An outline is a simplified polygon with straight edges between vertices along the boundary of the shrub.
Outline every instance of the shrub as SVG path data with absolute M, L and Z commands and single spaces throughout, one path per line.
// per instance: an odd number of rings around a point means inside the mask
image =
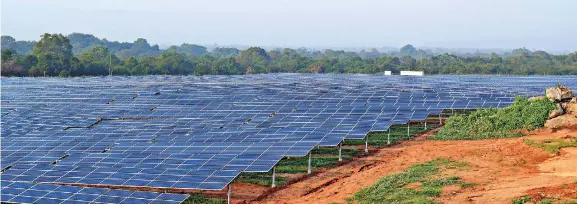
M 479 109 L 468 115 L 456 115 L 449 118 L 446 122 L 445 126 L 431 139 L 442 140 L 468 140 L 513 137 L 522 135 L 514 130 L 521 130 L 519 129 L 533 130 L 542 127 L 546 121 L 550 112 L 556 108 L 555 104 L 547 99 L 542 99 L 531 102 L 525 98 L 517 97 L 512 105 L 508 107 L 499 109 L 495 108 L 483 109 Z

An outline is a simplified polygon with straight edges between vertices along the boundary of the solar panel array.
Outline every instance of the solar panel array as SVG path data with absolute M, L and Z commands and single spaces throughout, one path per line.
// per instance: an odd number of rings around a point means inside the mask
M 410 120 L 423 120 L 429 115 L 439 114 L 443 109 L 467 109 L 509 106 L 516 96 L 534 96 L 543 94 L 544 87 L 560 84 L 575 87 L 577 77 L 540 76 L 536 77 L 443 76 L 413 77 L 360 75 L 265 74 L 234 76 L 198 76 L 93 77 L 87 78 L 2 78 L 2 153 L 0 166 L 4 171 L 1 176 L 4 182 L 58 183 L 214 190 L 222 189 L 242 172 L 267 172 L 284 156 L 306 156 L 314 146 L 336 146 L 344 139 L 362 139 L 371 131 L 386 131 L 391 125 L 405 124 Z

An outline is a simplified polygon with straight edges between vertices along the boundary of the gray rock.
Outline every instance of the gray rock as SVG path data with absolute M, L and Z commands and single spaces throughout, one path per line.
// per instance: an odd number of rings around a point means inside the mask
M 571 90 L 565 86 L 559 85 L 558 86 L 551 88 L 546 89 L 546 97 L 550 100 L 554 102 L 557 102 L 569 100 L 574 97 L 574 96 Z

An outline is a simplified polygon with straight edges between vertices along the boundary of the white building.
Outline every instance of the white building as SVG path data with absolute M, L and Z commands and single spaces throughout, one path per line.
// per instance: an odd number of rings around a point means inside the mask
M 402 71 L 401 70 L 400 75 L 405 76 L 423 76 L 424 74 L 424 72 L 422 71 Z

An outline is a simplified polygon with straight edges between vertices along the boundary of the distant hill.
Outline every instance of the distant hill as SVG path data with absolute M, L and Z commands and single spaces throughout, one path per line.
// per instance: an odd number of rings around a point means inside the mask
M 245 45 L 219 45 L 215 44 L 209 45 L 203 45 L 184 43 L 180 45 L 162 45 L 150 44 L 145 38 L 139 38 L 132 42 L 127 42 L 111 41 L 105 38 L 101 39 L 91 34 L 77 33 L 72 33 L 66 36 L 69 40 L 74 54 L 79 54 L 94 47 L 101 46 L 107 47 L 109 51 L 122 58 L 130 57 L 149 56 L 159 56 L 164 50 L 173 50 L 178 53 L 199 56 L 205 54 L 210 54 L 214 49 L 223 47 L 244 50 L 253 46 Z M 300 54 L 331 51 L 338 53 L 355 53 L 362 58 L 375 58 L 383 56 L 402 56 L 408 53 L 403 53 L 399 52 L 399 48 L 382 46 L 375 46 L 374 48 L 364 47 L 327 47 L 323 48 L 319 47 L 310 47 L 290 48 L 296 50 L 301 50 Z M 493 53 L 499 56 L 512 56 L 514 50 L 498 49 L 455 48 L 425 47 L 415 47 L 415 53 L 409 53 L 410 56 L 417 57 L 440 55 L 447 53 L 460 57 L 489 56 Z M 17 41 L 13 36 L 2 36 L 2 49 L 11 49 L 22 55 L 31 53 L 36 41 Z M 266 50 L 281 50 L 285 47 L 271 46 L 259 46 Z M 553 54 L 565 54 L 570 52 L 563 53 L 557 52 Z M 316 55 L 306 55 L 312 57 Z

